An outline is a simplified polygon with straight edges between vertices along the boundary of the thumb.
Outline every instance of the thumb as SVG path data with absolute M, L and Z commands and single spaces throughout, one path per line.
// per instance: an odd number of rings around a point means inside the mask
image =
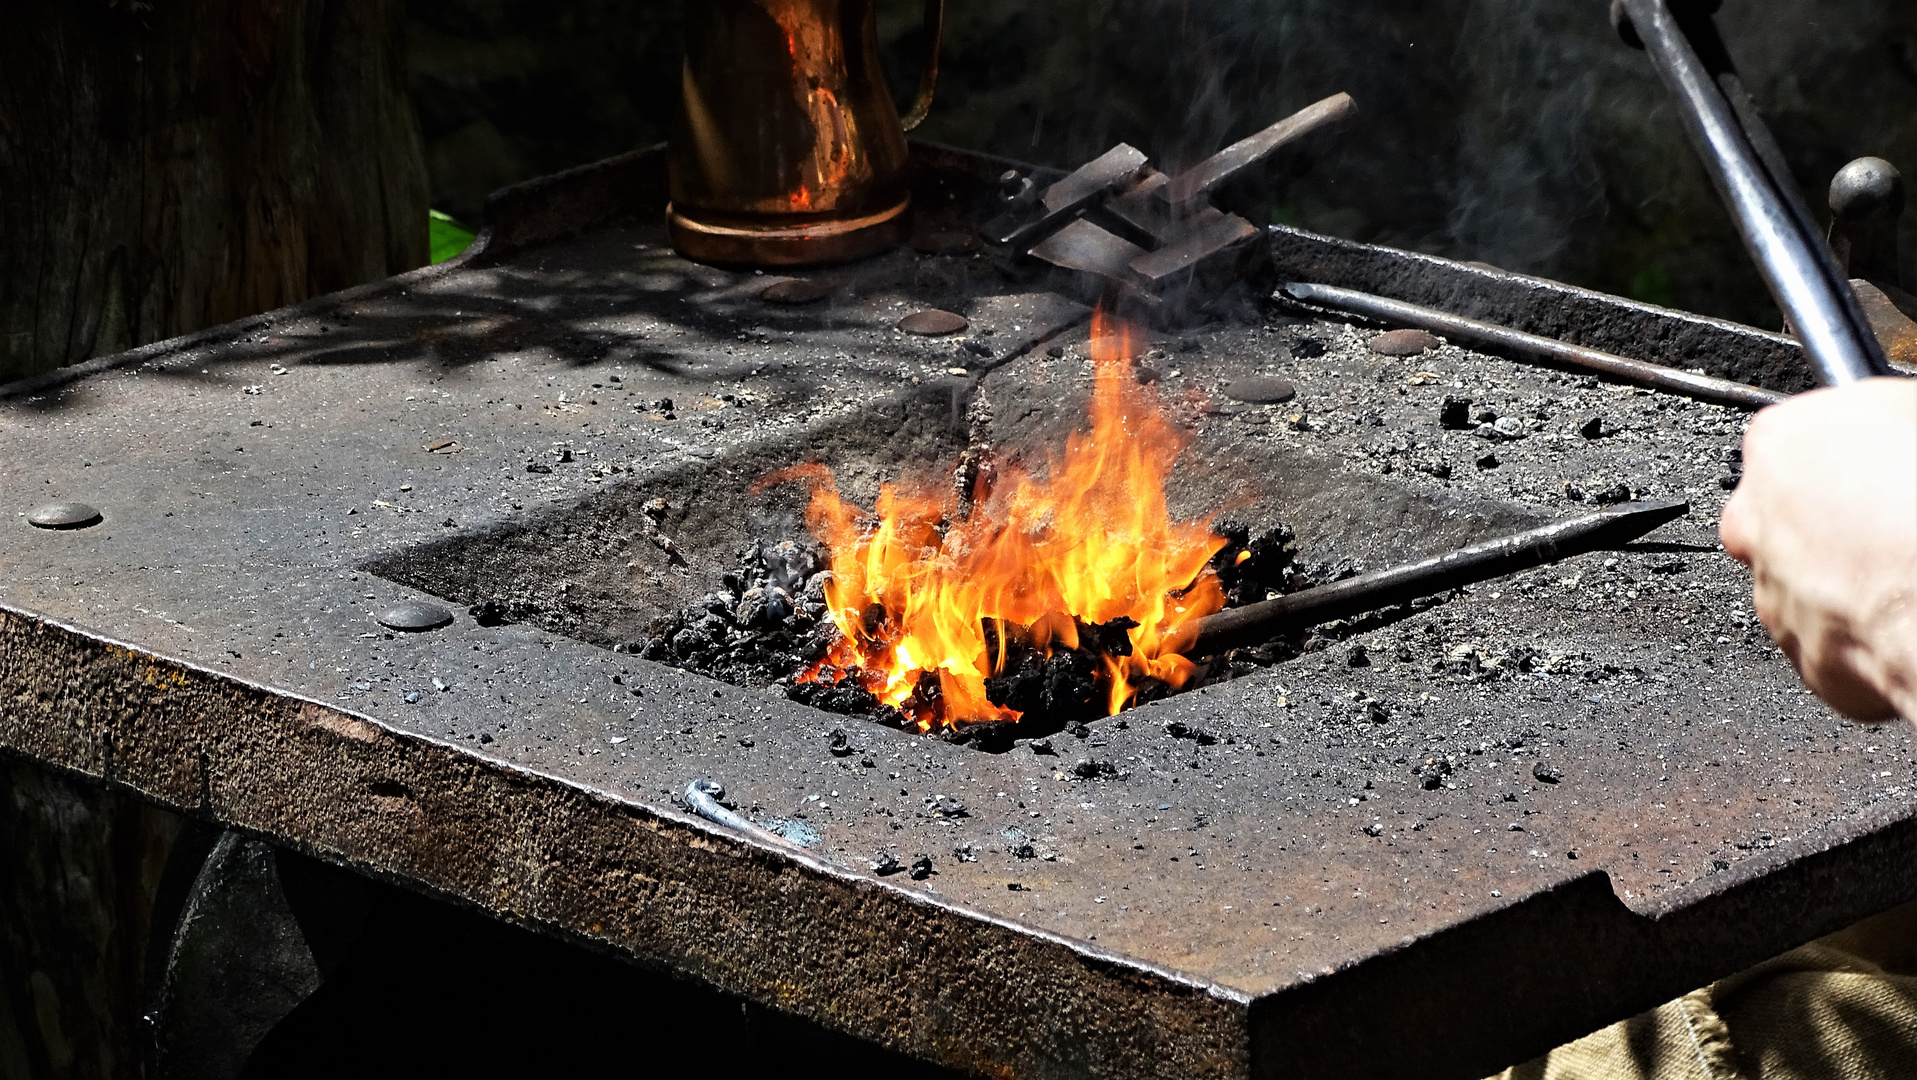
M 1747 567 L 1753 564 L 1757 545 L 1758 516 L 1750 505 L 1752 499 L 1741 486 L 1725 505 L 1720 518 L 1720 540 L 1728 554 Z

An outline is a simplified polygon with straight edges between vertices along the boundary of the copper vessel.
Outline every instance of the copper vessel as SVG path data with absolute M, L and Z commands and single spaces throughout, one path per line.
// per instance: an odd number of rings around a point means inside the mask
M 880 67 L 875 0 L 686 0 L 682 98 L 669 148 L 671 203 L 667 212 L 671 242 L 679 252 L 697 261 L 733 265 L 788 266 L 843 261 L 873 254 L 908 238 L 911 222 L 905 132 L 925 117 L 934 89 L 944 0 L 926 0 L 928 52 L 913 111 L 901 121 Z

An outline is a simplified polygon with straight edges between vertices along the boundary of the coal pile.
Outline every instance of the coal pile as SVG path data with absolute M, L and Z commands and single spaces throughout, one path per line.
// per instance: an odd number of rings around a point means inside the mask
M 824 558 L 811 542 L 754 540 L 740 550 L 736 567 L 721 576 L 720 587 L 687 608 L 654 622 L 646 638 L 633 647 L 643 656 L 749 688 L 779 687 L 794 701 L 829 712 L 865 717 L 892 727 L 911 726 L 910 716 L 940 715 L 940 683 L 935 675 L 926 672 L 899 709 L 882 703 L 862 671 L 833 668 L 825 662 L 842 635 L 827 613 L 825 590 L 832 577 Z M 1041 737 L 1101 719 L 1110 713 L 1104 658 L 1130 655 L 1132 621 L 1122 618 L 1098 625 L 1056 614 L 1029 626 L 986 623 L 993 664 L 1001 673 L 984 681 L 990 701 L 1022 714 L 1018 723 L 967 723 L 945 737 L 991 750 L 1010 748 L 1012 737 Z M 1293 531 L 1282 524 L 1258 533 L 1239 523 L 1222 521 L 1213 529 L 1225 542 L 1205 571 L 1216 576 L 1231 608 L 1356 572 L 1348 567 L 1301 570 L 1296 563 Z M 1300 641 L 1283 639 L 1203 663 L 1195 685 L 1228 679 L 1299 654 Z M 854 632 L 879 641 L 893 631 L 886 610 L 873 604 Z M 1140 684 L 1132 704 L 1144 704 L 1173 692 L 1169 685 Z
M 790 540 L 774 542 L 755 540 L 741 548 L 736 568 L 721 575 L 720 588 L 702 597 L 695 605 L 655 622 L 638 649 L 645 658 L 678 666 L 738 685 L 756 687 L 784 683 L 823 658 L 840 635 L 826 615 L 825 588 L 830 578 L 815 547 Z M 861 713 L 877 707 L 877 700 L 864 691 L 849 687 L 834 699 L 808 703 L 840 713 Z

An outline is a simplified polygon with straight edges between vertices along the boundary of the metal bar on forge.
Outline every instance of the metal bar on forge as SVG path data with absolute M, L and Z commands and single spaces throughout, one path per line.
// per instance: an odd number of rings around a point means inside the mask
M 1630 542 L 1690 511 L 1688 500 L 1636 502 L 1455 550 L 1440 556 L 1353 577 L 1207 616 L 1183 632 L 1190 640 L 1170 642 L 1171 651 L 1200 657 L 1269 639 L 1284 632 L 1380 608 L 1502 576 L 1594 550 Z
M 1186 209 L 1250 167 L 1318 131 L 1345 123 L 1356 113 L 1355 100 L 1347 93 L 1342 92 L 1323 99 L 1252 135 L 1235 143 L 1172 179 L 1156 193 L 1159 198 L 1174 207 Z
M 1739 407 L 1760 408 L 1786 400 L 1788 395 L 1776 391 L 1608 353 L 1431 308 L 1353 290 L 1294 281 L 1281 286 L 1280 294 L 1291 299 L 1384 322 L 1422 328 L 1452 339 L 1528 353 L 1576 367 L 1598 371 L 1626 381 Z

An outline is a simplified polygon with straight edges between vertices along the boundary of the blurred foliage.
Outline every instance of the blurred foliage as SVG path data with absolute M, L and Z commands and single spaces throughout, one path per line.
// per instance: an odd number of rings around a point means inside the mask
M 1631 299 L 1646 303 L 1667 307 L 1675 306 L 1675 293 L 1668 274 L 1659 267 L 1651 266 L 1640 271 L 1631 278 L 1628 295 Z
M 443 212 L 433 209 L 429 214 L 428 226 L 429 232 L 430 261 L 435 265 L 462 254 L 475 238 L 475 232 L 465 227 Z

